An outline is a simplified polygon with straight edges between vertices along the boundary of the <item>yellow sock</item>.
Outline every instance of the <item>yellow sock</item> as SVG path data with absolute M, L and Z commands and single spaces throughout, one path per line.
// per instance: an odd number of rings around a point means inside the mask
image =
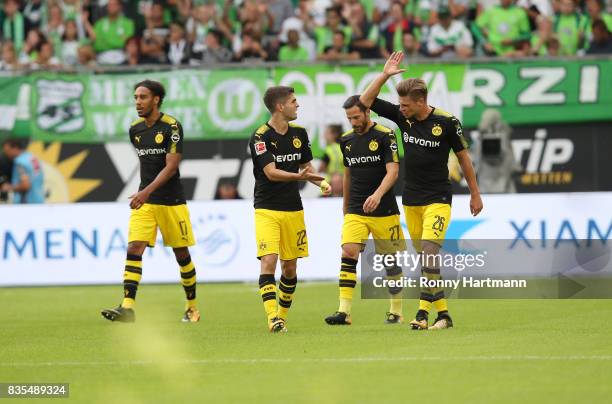
M 341 269 L 339 277 L 339 294 L 340 302 L 338 311 L 350 314 L 351 310 L 353 295 L 357 280 L 356 270 L 357 260 L 345 257 L 342 257 L 341 264 Z
M 195 267 L 192 261 L 190 255 L 187 258 L 179 262 L 178 262 L 180 266 L 181 282 L 185 292 L 187 302 L 186 304 L 186 308 L 196 307 L 196 272 Z
M 142 277 L 142 257 L 140 256 L 128 254 L 126 259 L 123 284 L 124 284 L 124 297 L 121 306 L 127 308 L 133 308 L 135 304 L 136 293 Z
M 272 320 L 273 318 L 277 317 L 277 312 L 278 310 L 276 296 L 276 285 L 275 280 L 273 274 L 262 274 L 259 278 L 260 293 L 263 301 L 264 307 L 268 321 Z
M 295 291 L 297 283 L 297 277 L 293 278 L 286 278 L 281 275 L 279 286 L 278 317 L 286 320 L 288 315 L 289 308 L 290 308 Z
M 444 311 L 448 311 L 447 300 L 444 296 L 444 292 L 442 289 L 438 294 L 434 295 L 434 301 L 433 303 L 437 312 L 439 313 Z

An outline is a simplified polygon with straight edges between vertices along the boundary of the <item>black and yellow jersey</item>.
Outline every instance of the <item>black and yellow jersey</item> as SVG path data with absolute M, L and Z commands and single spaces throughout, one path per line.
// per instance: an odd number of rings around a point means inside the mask
M 422 121 L 405 118 L 400 111 L 399 106 L 377 98 L 371 106 L 372 111 L 396 123 L 402 132 L 402 139 L 404 150 L 404 188 L 402 198 L 403 204 L 407 206 L 421 206 L 433 203 L 452 203 L 452 191 L 449 179 L 448 163 L 449 153 L 451 149 L 456 153 L 469 147 L 463 135 L 461 123 L 452 115 L 438 108 L 433 108 L 430 114 Z
M 366 133 L 358 134 L 351 130 L 342 135 L 339 141 L 343 156 L 344 165 L 350 169 L 350 185 L 348 209 L 347 213 L 378 217 L 399 214 L 398 208 L 392 188 L 382 197 L 378 207 L 374 212 L 366 214 L 363 210 L 363 205 L 368 197 L 373 194 L 380 185 L 386 174 L 386 164 L 391 162 L 399 163 L 398 148 L 394 132 L 390 129 L 382 125 L 374 123 Z
M 133 122 L 129 130 L 130 141 L 136 149 L 140 164 L 140 175 L 141 179 L 139 190 L 143 189 L 153 181 L 166 165 L 166 154 L 182 153 L 183 143 L 183 132 L 181 124 L 172 116 L 162 113 L 157 121 L 150 128 L 146 125 L 144 117 Z M 180 179 L 179 170 L 163 185 L 151 194 L 147 203 L 163 205 L 177 205 L 186 203 L 184 193 Z
M 283 182 L 274 182 L 269 180 L 262 169 L 273 161 L 277 169 L 298 174 L 300 164 L 305 164 L 312 160 L 312 154 L 308 137 L 305 128 L 290 123 L 287 131 L 284 135 L 278 133 L 266 123 L 257 129 L 250 139 L 249 146 L 253 164 L 253 171 L 255 179 L 254 203 L 255 209 L 266 209 L 284 211 L 295 211 L 302 210 L 302 204 L 299 192 L 299 185 L 297 181 Z

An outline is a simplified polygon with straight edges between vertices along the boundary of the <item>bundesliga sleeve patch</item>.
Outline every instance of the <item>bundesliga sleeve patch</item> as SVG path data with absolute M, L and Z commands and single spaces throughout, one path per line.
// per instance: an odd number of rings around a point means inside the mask
M 260 155 L 266 152 L 267 151 L 265 142 L 258 142 L 254 144 L 255 148 L 256 155 Z

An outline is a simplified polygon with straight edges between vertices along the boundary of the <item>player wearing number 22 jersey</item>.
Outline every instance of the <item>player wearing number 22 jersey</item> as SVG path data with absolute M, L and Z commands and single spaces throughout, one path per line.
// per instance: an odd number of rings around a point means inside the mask
M 298 181 L 309 180 L 329 193 L 329 187 L 320 176 L 313 174 L 311 164 L 312 156 L 308 136 L 305 129 L 289 122 L 297 118 L 298 104 L 292 88 L 280 86 L 268 88 L 264 96 L 264 103 L 272 115 L 271 119 L 257 129 L 250 139 L 249 147 L 253 163 L 253 172 L 255 179 L 254 201 L 257 254 L 261 267 L 259 280 L 260 292 L 267 318 L 269 331 L 274 332 L 285 332 L 288 313 L 297 284 L 297 258 L 308 257 L 308 242 Z M 278 259 L 280 259 L 282 274 L 277 288 L 275 274 Z

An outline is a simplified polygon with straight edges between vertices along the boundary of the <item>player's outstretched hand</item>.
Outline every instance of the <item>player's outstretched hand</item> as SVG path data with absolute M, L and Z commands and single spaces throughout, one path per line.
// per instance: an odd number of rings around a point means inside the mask
M 373 194 L 368 197 L 364 203 L 363 208 L 363 209 L 366 214 L 369 213 L 373 212 L 376 210 L 380 203 L 381 198 L 376 194 Z
M 142 190 L 130 196 L 129 199 L 131 199 L 130 204 L 130 208 L 135 209 L 139 209 L 147 201 L 149 197 L 149 193 L 144 190 Z
M 406 69 L 401 69 L 399 66 L 403 60 L 404 56 L 403 52 L 399 51 L 400 52 L 393 52 L 387 60 L 384 66 L 383 73 L 389 76 L 392 76 L 396 74 L 402 73 L 406 71 Z
M 476 216 L 482 211 L 483 207 L 483 203 L 481 198 L 480 195 L 472 195 L 470 199 L 470 209 L 472 216 Z

